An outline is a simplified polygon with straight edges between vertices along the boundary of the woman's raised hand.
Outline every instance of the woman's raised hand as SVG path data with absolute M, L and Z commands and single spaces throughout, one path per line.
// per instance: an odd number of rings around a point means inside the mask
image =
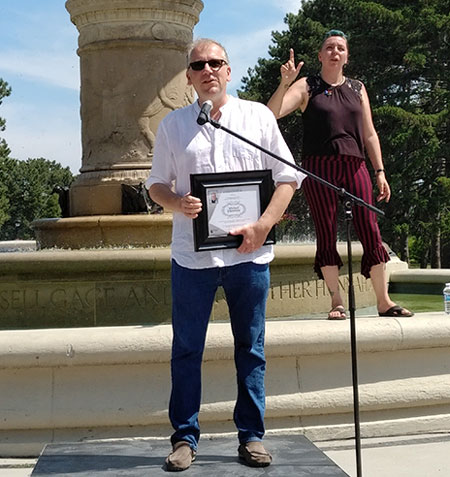
M 304 63 L 305 62 L 300 62 L 296 67 L 295 64 L 294 51 L 291 47 L 290 52 L 290 57 L 288 61 L 280 67 L 281 77 L 281 84 L 288 86 L 294 82 L 298 75 Z

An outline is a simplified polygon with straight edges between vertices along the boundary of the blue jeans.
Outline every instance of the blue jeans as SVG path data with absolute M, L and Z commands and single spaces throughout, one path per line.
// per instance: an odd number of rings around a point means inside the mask
M 172 445 L 181 440 L 189 442 L 192 449 L 196 450 L 200 436 L 198 417 L 201 400 L 201 366 L 207 329 L 215 294 L 219 286 L 223 287 L 228 305 L 235 349 L 234 355 L 237 374 L 237 399 L 233 416 L 238 432 L 239 443 L 261 440 L 264 434 L 265 393 L 264 380 L 266 363 L 264 353 L 265 319 L 266 304 L 270 281 L 269 264 L 259 265 L 249 262 L 223 268 L 193 269 L 184 268 L 172 260 L 172 316 L 173 338 L 171 366 L 172 380 L 172 389 L 169 406 L 169 417 L 175 431 L 171 438 Z

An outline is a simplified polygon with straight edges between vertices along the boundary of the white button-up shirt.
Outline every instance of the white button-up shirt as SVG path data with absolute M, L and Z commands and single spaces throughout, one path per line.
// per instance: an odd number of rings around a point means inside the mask
M 275 184 L 286 182 L 297 182 L 297 189 L 301 185 L 304 175 L 223 130 L 217 129 L 208 123 L 202 126 L 196 123 L 200 110 L 199 103 L 196 103 L 168 114 L 160 123 L 156 137 L 151 174 L 145 183 L 147 188 L 156 183 L 163 184 L 173 189 L 176 194 L 182 196 L 190 192 L 190 174 L 258 170 L 271 169 Z M 220 124 L 238 133 L 277 155 L 293 163 L 293 158 L 280 132 L 274 114 L 263 104 L 239 99 L 229 96 L 227 102 L 221 109 Z M 273 259 L 273 246 L 266 245 L 251 253 L 240 254 L 234 249 L 226 249 L 195 252 L 194 247 L 192 219 L 188 218 L 181 213 L 175 212 L 173 216 L 172 249 L 172 258 L 181 266 L 197 269 L 235 265 L 242 262 L 267 263 Z

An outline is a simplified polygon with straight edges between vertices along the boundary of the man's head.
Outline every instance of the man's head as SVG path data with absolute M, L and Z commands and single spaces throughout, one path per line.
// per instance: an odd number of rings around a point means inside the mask
M 225 48 L 216 41 L 209 39 L 198 39 L 191 46 L 188 53 L 188 66 L 186 74 L 188 80 L 188 84 L 192 85 L 198 94 L 200 102 L 210 99 L 219 107 L 226 102 L 226 88 L 227 84 L 231 79 L 231 69 L 229 65 L 229 60 Z

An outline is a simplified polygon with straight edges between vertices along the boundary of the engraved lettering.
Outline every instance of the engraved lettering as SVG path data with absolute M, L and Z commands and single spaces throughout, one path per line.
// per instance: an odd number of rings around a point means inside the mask
M 323 280 L 316 280 L 316 297 L 318 298 L 322 296 L 326 296 L 326 291 L 325 281 Z
M 10 305 L 10 304 L 7 297 L 9 291 L 3 290 L 0 293 L 0 308 L 3 310 L 8 310 Z
M 105 306 L 114 306 L 114 298 L 115 290 L 113 287 L 109 287 L 103 289 L 104 294 Z
M 94 288 L 92 288 L 86 291 L 85 298 L 86 304 L 90 307 L 94 307 L 100 294 L 101 296 L 101 290 Z M 92 300 L 91 302 L 91 295 L 93 295 Z
M 348 276 L 342 276 L 339 280 L 339 288 L 341 288 L 341 290 L 346 291 L 348 290 L 349 283 L 349 279 Z
M 284 283 L 281 288 L 281 292 L 283 296 L 283 298 L 290 298 L 290 293 L 291 289 L 290 288 L 290 282 L 286 283 Z
M 311 290 L 311 286 L 310 282 L 306 281 L 308 282 L 303 281 L 305 282 L 302 282 L 302 295 L 303 297 L 308 296 L 312 298 L 313 296 L 313 294 Z
M 76 308 L 82 309 L 86 306 L 85 305 L 79 292 L 77 291 L 79 290 L 75 290 L 74 294 L 71 301 L 71 305 L 75 307 Z
M 167 286 L 165 286 L 164 289 L 164 304 L 167 305 L 171 304 L 172 299 L 171 296 L 171 287 Z
M 272 283 L 271 282 L 270 289 L 270 297 L 273 301 L 275 298 L 275 285 Z
M 13 290 L 11 293 L 11 308 L 14 309 L 19 309 L 24 307 L 24 291 L 22 290 Z
M 292 296 L 294 299 L 301 298 L 302 298 L 302 287 L 300 283 L 298 282 L 293 282 L 293 286 L 292 287 L 293 291 Z
M 126 300 L 125 306 L 131 306 L 136 305 L 141 306 L 141 305 L 135 291 L 133 287 L 131 287 Z M 135 303 L 130 303 L 130 302 L 134 302 Z
M 67 306 L 66 291 L 63 289 L 56 289 L 54 290 L 53 290 L 50 296 L 50 302 L 53 306 L 58 307 L 58 306 L 65 307 Z M 58 297 L 61 296 L 61 298 Z
M 32 301 L 29 306 L 31 308 L 35 308 L 39 307 L 39 290 L 35 289 L 30 291 L 30 293 L 32 296 L 34 291 L 34 296 L 31 301 Z M 33 299 L 34 297 L 34 301 L 33 303 Z
M 145 305 L 149 305 L 147 304 L 152 303 L 158 305 L 159 305 L 159 301 L 147 287 L 145 287 L 144 290 L 144 297 Z

